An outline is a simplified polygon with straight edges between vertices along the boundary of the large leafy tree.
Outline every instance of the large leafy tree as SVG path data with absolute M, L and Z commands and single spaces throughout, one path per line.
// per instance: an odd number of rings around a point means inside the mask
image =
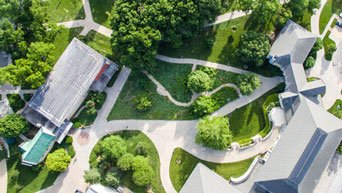
M 86 183 L 93 184 L 99 183 L 101 180 L 101 176 L 100 172 L 96 169 L 92 169 L 88 171 L 86 170 L 84 175 L 83 176 L 84 179 Z
M 101 143 L 101 147 L 104 156 L 110 159 L 117 159 L 123 155 L 127 152 L 127 145 L 125 141 L 119 136 L 115 135 L 111 135 L 111 136 L 105 138 Z
M 198 93 L 201 92 L 208 91 L 212 88 L 213 84 L 213 79 L 210 78 L 208 74 L 202 71 L 198 70 L 196 70 L 189 75 L 188 80 L 188 84 L 187 82 L 188 87 Z
M 4 73 L 7 72 L 9 76 L 6 76 L 8 80 L 7 81 L 14 85 L 31 85 L 32 88 L 38 88 L 41 84 L 45 83 L 45 78 L 52 69 L 54 58 L 53 54 L 55 49 L 55 47 L 53 44 L 41 42 L 35 42 L 30 45 L 26 58 L 19 59 L 15 61 L 15 65 L 10 65 L 4 68 Z
M 124 154 L 122 157 L 121 156 L 118 160 L 117 165 L 121 170 L 126 171 L 131 169 L 132 162 L 134 157 L 134 155 L 129 153 Z
M 152 181 L 155 174 L 153 168 L 149 165 L 147 165 L 147 166 L 141 169 L 139 169 L 133 172 L 133 174 L 132 179 L 135 184 L 139 186 L 144 186 L 150 184 L 151 184 Z
M 192 111 L 195 115 L 202 116 L 213 113 L 218 107 L 217 102 L 210 96 L 200 96 L 199 98 L 195 100 L 195 101 L 191 106 Z
M 320 7 L 320 0 L 291 0 L 286 4 L 284 5 L 290 9 L 294 18 L 294 19 L 298 20 L 302 18 L 305 12 L 308 11 L 312 14 L 315 12 L 313 10 Z
M 15 27 L 7 18 L 3 18 L 5 19 L 0 20 L 0 50 L 1 50 L 7 53 L 13 54 L 16 51 L 14 50 L 18 50 L 19 43 L 24 40 L 24 33 L 19 26 L 16 30 Z
M 241 61 L 247 64 L 252 65 L 259 67 L 263 65 L 267 55 L 269 53 L 271 46 L 270 42 L 270 38 L 267 35 L 255 32 L 249 32 L 244 34 L 243 33 L 239 47 L 236 52 L 237 57 L 239 57 Z
M 67 167 L 69 164 L 71 160 L 71 158 L 65 150 L 66 149 L 61 148 L 59 149 L 58 149 L 52 153 L 49 153 L 48 155 L 45 163 L 48 169 L 48 170 L 61 172 L 67 169 Z
M 182 45 L 182 39 L 190 37 L 199 32 L 203 27 L 204 20 L 212 21 L 219 12 L 220 8 L 220 0 L 189 0 L 185 1 L 181 0 L 156 0 L 152 1 L 148 0 L 135 1 L 127 0 L 118 0 L 114 2 L 111 24 L 113 31 L 111 39 L 113 49 L 120 57 L 121 64 L 129 66 L 133 68 L 146 68 L 150 67 L 154 64 L 154 60 L 160 41 L 169 43 L 174 47 L 178 47 Z
M 28 122 L 18 114 L 9 114 L 0 119 L 0 136 L 2 136 L 6 138 L 12 137 L 16 137 L 23 133 L 27 132 L 29 130 L 30 126 Z
M 198 131 L 196 137 L 196 143 L 200 144 L 207 147 L 219 150 L 223 150 L 228 148 L 231 144 L 233 135 L 232 134 L 229 128 L 229 119 L 226 117 L 219 116 L 215 116 L 211 117 L 207 116 L 202 119 L 201 118 L 197 126 Z

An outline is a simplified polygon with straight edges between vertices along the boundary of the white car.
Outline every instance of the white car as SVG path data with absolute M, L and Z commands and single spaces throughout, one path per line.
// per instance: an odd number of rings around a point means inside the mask
M 118 192 L 122 193 L 124 189 L 122 186 L 120 186 L 116 188 Z
M 339 15 L 340 18 L 342 18 L 342 11 Z

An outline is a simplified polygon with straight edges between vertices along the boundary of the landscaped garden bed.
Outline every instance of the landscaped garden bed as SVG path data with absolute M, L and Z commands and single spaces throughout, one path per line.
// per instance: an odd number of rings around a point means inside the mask
M 201 160 L 180 148 L 176 148 L 173 153 L 170 165 L 170 178 L 173 185 L 176 191 L 181 191 L 180 190 L 190 175 L 195 166 L 200 162 L 208 167 L 224 178 L 228 181 L 230 177 L 238 177 L 244 174 L 248 169 L 250 165 L 253 161 L 254 157 L 248 159 L 243 161 L 232 163 L 224 163 L 222 164 L 218 163 L 214 163 Z
M 342 119 L 342 100 L 338 99 L 339 100 L 336 100 L 334 104 L 328 111 L 340 119 Z
M 122 176 L 120 183 L 134 192 L 146 192 L 147 188 L 150 187 L 154 193 L 165 193 L 160 178 L 160 162 L 157 150 L 153 144 L 147 136 L 139 131 L 122 131 L 112 135 L 106 136 L 97 143 L 93 149 L 89 160 L 91 168 L 96 168 L 101 171 L 105 173 L 111 169 L 114 170 L 115 167 Z M 102 154 L 101 143 L 104 139 L 113 135 L 116 136 L 120 136 L 124 141 L 127 147 L 126 152 L 131 154 L 134 156 L 140 155 L 148 159 L 148 163 L 152 168 L 154 172 L 154 176 L 150 186 L 138 186 L 133 182 L 132 178 L 133 172 L 130 170 L 122 171 L 116 166 L 117 160 L 115 159 L 109 160 L 104 158 Z M 105 183 L 103 178 L 100 183 Z M 102 174 L 103 177 L 105 174 Z
M 236 110 L 228 115 L 230 122 L 230 129 L 233 134 L 233 141 L 238 141 L 244 139 L 250 138 L 254 136 L 264 129 L 267 126 L 264 112 L 263 107 L 264 104 L 267 99 L 267 97 L 273 94 L 280 93 L 284 91 L 284 84 L 281 84 L 269 91 L 254 101 Z M 262 135 L 267 135 L 266 133 Z

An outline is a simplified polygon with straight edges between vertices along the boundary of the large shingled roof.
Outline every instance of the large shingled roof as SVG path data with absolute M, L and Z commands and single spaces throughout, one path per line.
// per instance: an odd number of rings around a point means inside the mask
M 86 96 L 90 87 L 101 70 L 106 63 L 115 64 L 76 38 L 74 38 L 63 53 L 62 55 L 54 66 L 53 70 L 50 74 L 45 84 L 40 87 L 32 98 L 29 103 L 31 107 L 57 126 L 60 127 L 65 120 L 73 115 Z
M 256 183 L 271 192 L 312 192 L 325 167 L 329 162 L 340 142 L 342 134 L 342 121 L 329 113 L 305 97 L 300 94 L 300 103 L 295 113 L 278 143 L 274 149 L 268 161 L 267 161 L 256 179 Z

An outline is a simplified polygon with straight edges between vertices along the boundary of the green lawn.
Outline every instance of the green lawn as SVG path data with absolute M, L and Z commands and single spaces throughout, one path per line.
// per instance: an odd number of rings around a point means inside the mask
M 55 62 L 57 62 L 57 61 L 64 51 L 73 38 L 75 37 L 82 31 L 83 27 L 79 27 L 81 28 L 73 28 L 69 29 L 67 28 L 63 28 L 59 34 L 56 37 L 53 43 L 55 46 L 55 52 L 54 56 L 55 58 Z
M 236 50 L 240 40 L 241 34 L 249 30 L 248 29 L 247 22 L 250 16 L 246 16 L 236 19 L 232 20 L 206 28 L 203 34 L 196 36 L 189 40 L 186 40 L 181 48 L 174 49 L 172 46 L 165 44 L 161 44 L 159 49 L 159 53 L 163 55 L 180 58 L 194 58 L 228 65 L 240 68 L 244 65 L 234 55 L 235 50 Z M 272 76 L 281 74 L 280 70 L 267 63 L 260 68 L 253 67 L 249 67 L 248 71 L 249 70 L 266 76 Z M 212 37 L 215 41 L 212 47 L 208 47 L 207 41 Z M 236 26 L 236 31 L 231 30 L 233 26 Z
M 340 119 L 342 119 L 342 100 L 338 99 L 339 100 L 336 100 L 334 104 L 328 111 Z M 340 106 L 340 109 L 338 109 L 338 106 Z
M 132 72 L 129 77 L 122 90 L 118 98 L 107 119 L 107 120 L 130 119 L 148 119 L 171 120 L 185 120 L 196 119 L 197 117 L 191 114 L 188 107 L 182 107 L 174 105 L 168 98 L 160 95 L 156 91 L 156 87 L 154 83 L 143 74 L 138 72 Z M 138 112 L 135 108 L 133 101 L 135 97 L 140 95 L 146 93 L 151 99 L 152 103 L 152 107 L 148 110 L 144 112 Z
M 114 61 L 115 61 L 112 50 L 110 42 L 110 38 L 103 35 L 92 30 L 84 37 L 85 36 L 78 36 L 79 39 L 95 50 L 106 57 Z
M 238 98 L 239 98 L 237 91 L 231 87 L 224 87 L 217 92 L 212 95 L 213 99 L 220 105 L 218 106 L 223 106 L 229 102 L 230 101 L 232 101 Z
M 342 10 L 342 4 L 341 0 L 328 0 L 325 5 L 321 13 L 320 18 L 319 26 L 320 34 L 322 34 L 328 23 L 333 14 L 339 14 Z
M 180 102 L 189 102 L 192 96 L 192 91 L 188 88 L 187 83 L 187 79 L 189 74 L 191 73 L 192 65 L 188 64 L 174 64 L 156 60 L 156 65 L 149 71 L 153 76 L 153 77 L 161 83 L 172 96 L 174 99 Z
M 329 45 L 334 44 L 336 45 L 336 43 L 331 39 L 329 37 L 331 33 L 331 31 L 328 31 L 325 36 L 323 40 L 323 44 L 325 52 L 325 59 L 329 61 L 331 61 L 332 58 L 328 58 L 330 57 L 327 55 L 327 50 Z
M 245 173 L 248 169 L 250 165 L 253 161 L 254 157 L 243 161 L 232 163 L 227 163 L 221 164 L 203 161 L 185 151 L 180 148 L 176 148 L 173 153 L 170 165 L 170 178 L 173 185 L 176 191 L 181 191 L 180 190 L 186 181 L 197 164 L 200 162 L 208 167 L 214 171 L 227 180 L 231 177 L 238 177 Z M 177 164 L 176 160 L 180 160 L 182 162 Z
M 95 22 L 107 27 L 110 28 L 109 22 L 110 24 L 110 18 L 108 14 L 110 14 L 111 11 L 115 0 L 89 0 L 89 2 L 91 9 L 92 15 Z
M 127 152 L 132 153 L 134 156 L 136 153 L 136 148 L 139 142 L 140 143 L 145 143 L 146 145 L 146 152 L 149 163 L 151 165 L 155 172 L 155 176 L 152 182 L 151 186 L 154 193 L 165 193 L 160 178 L 160 162 L 157 150 L 152 142 L 146 135 L 139 131 L 129 131 L 125 130 L 114 134 L 115 135 L 119 135 L 125 140 L 127 145 L 128 145 Z M 125 172 L 122 181 L 122 184 L 130 189 L 134 192 L 141 193 L 146 192 L 146 187 L 140 187 L 134 184 L 134 183 L 131 179 L 132 172 Z M 95 158 L 96 157 L 96 153 L 94 150 L 98 148 L 99 142 L 104 139 L 101 139 L 95 146 L 91 154 L 95 154 Z M 115 166 L 115 163 L 110 166 Z
M 250 138 L 254 136 L 264 129 L 266 125 L 265 117 L 264 116 L 263 105 L 269 95 L 282 92 L 284 91 L 284 84 L 280 84 L 275 88 L 269 91 L 256 100 L 234 111 L 228 115 L 230 122 L 230 129 L 233 134 L 233 141 L 237 141 Z
M 85 14 L 82 3 L 82 0 L 49 0 L 48 12 L 49 12 L 51 21 L 56 22 L 69 21 L 79 19 L 83 19 L 85 18 Z
M 10 106 L 12 109 L 14 113 L 15 113 L 25 107 L 25 101 L 21 98 L 19 94 L 7 94 L 7 96 Z
M 7 193 L 33 193 L 48 187 L 52 185 L 58 176 L 60 172 L 54 172 L 48 171 L 46 167 L 44 167 L 35 171 L 33 167 L 25 166 L 21 164 L 21 153 L 18 148 L 19 143 L 14 143 L 16 144 L 10 145 L 10 149 L 11 157 L 7 161 L 8 184 L 7 185 Z

